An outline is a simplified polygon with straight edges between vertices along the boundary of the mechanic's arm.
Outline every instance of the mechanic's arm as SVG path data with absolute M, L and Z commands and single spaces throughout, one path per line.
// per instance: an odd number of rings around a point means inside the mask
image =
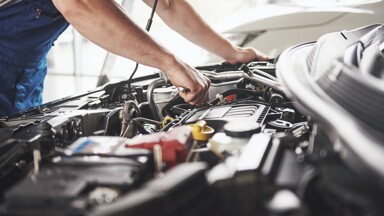
M 155 41 L 143 30 L 133 23 L 121 7 L 113 0 L 53 0 L 54 4 L 72 26 L 80 32 L 84 36 L 98 45 L 111 52 L 148 66 L 158 68 L 166 73 L 174 85 L 189 89 L 189 91 L 181 94 L 185 101 L 195 105 L 208 99 L 208 89 L 210 84 L 209 80 L 194 69 L 178 59 L 170 52 Z
M 268 58 L 266 55 L 255 49 L 251 48 L 243 48 L 233 45 L 227 40 L 217 33 L 210 27 L 203 20 L 186 0 L 159 0 L 157 9 L 157 13 L 166 24 L 192 42 L 201 47 L 221 57 L 230 63 L 247 62 L 257 59 L 262 60 L 267 60 Z M 145 0 L 143 1 L 151 7 L 153 0 Z

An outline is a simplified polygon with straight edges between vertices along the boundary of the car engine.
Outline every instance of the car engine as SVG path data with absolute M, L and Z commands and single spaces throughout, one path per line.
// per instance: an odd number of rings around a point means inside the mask
M 195 107 L 185 103 L 179 95 L 179 90 L 160 72 L 126 81 L 106 84 L 88 92 L 57 100 L 0 119 L 0 214 L 5 215 L 216 215 L 228 216 L 267 215 L 273 216 L 288 215 L 383 215 L 383 167 L 380 162 L 384 153 L 382 138 L 383 75 L 383 33 L 381 24 L 354 30 L 331 33 L 314 42 L 304 44 L 288 49 L 277 59 L 232 65 L 227 63 L 198 66 L 197 69 L 211 80 L 210 101 Z M 364 78 L 352 79 L 354 73 L 358 73 Z M 362 89 L 360 93 L 353 90 L 354 85 Z

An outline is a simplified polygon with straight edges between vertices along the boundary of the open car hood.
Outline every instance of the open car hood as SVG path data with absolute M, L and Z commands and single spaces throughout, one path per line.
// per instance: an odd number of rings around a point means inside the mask
M 345 161 L 354 169 L 364 175 L 372 176 L 380 186 L 384 175 L 384 168 L 381 163 L 384 156 L 384 148 L 383 144 L 384 130 L 383 126 L 384 118 L 382 111 L 384 107 L 383 64 L 382 60 L 384 31 L 382 25 L 371 25 L 356 30 L 331 33 L 323 36 L 316 42 L 302 44 L 290 48 L 283 52 L 279 59 L 277 67 L 278 75 L 286 88 L 286 94 L 298 101 L 302 110 L 313 118 L 322 123 L 333 140 L 335 150 L 339 151 Z M 367 60 L 370 64 L 366 65 Z

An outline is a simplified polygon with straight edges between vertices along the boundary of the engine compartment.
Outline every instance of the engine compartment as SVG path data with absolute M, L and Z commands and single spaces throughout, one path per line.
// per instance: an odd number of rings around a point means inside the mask
M 270 61 L 233 65 L 225 63 L 195 67 L 211 80 L 210 101 L 199 106 L 187 105 L 178 95 L 178 90 L 160 73 L 134 79 L 131 84 L 126 81 L 107 84 L 89 92 L 57 100 L 32 109 L 0 118 L 0 192 L 1 214 L 6 215 L 224 215 L 381 215 L 383 210 L 380 204 L 383 194 L 380 189 L 355 170 L 344 160 L 342 152 L 337 150 L 337 139 L 327 126 L 319 121 L 291 96 L 276 75 L 276 61 Z

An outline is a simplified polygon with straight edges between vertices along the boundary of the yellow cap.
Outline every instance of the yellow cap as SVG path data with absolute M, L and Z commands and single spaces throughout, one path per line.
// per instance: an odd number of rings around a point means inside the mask
M 201 120 L 190 126 L 192 126 L 192 134 L 194 139 L 200 141 L 207 141 L 213 136 L 214 132 L 215 132 L 213 128 L 208 126 L 206 121 L 202 120 Z
M 168 116 L 164 117 L 164 118 L 162 122 L 162 127 L 166 127 L 164 126 L 166 125 L 170 122 L 174 120 L 172 117 Z

